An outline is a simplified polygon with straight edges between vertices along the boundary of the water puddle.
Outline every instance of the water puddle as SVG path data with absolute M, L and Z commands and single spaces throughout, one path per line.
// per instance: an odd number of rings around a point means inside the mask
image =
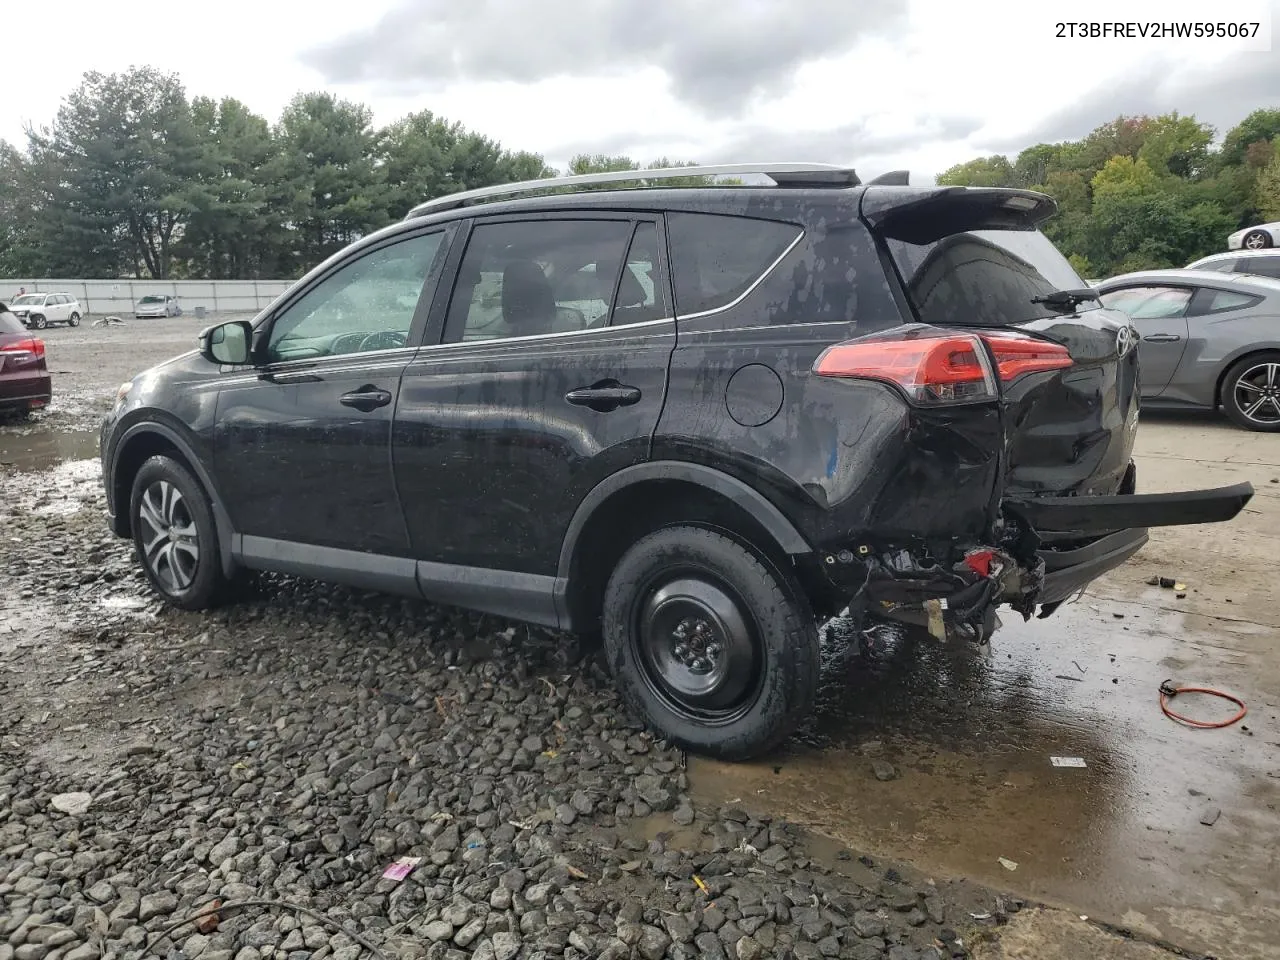
M 1084 600 L 1043 621 L 1007 621 L 987 650 L 941 648 L 925 637 L 892 640 L 879 650 L 864 654 L 838 621 L 824 645 L 823 685 L 817 713 L 786 749 L 763 761 L 740 765 L 691 760 L 690 775 L 697 800 L 739 805 L 803 823 L 859 850 L 1119 920 L 1152 935 L 1181 932 L 1197 940 L 1178 916 L 1209 905 L 1218 916 L 1254 915 L 1260 927 L 1280 920 L 1280 866 L 1269 852 L 1280 821 L 1280 770 L 1276 770 L 1275 677 L 1258 676 L 1255 689 L 1239 690 L 1241 675 L 1224 649 L 1249 640 L 1225 632 L 1233 626 L 1121 602 Z M 1172 674 L 1189 683 L 1232 686 L 1257 708 L 1253 730 L 1191 731 L 1168 721 L 1160 712 L 1156 688 Z M 1213 713 L 1220 705 L 1187 701 L 1186 709 Z M 1200 823 L 1210 808 L 1223 811 L 1214 827 Z
M 40 425 L 35 428 L 0 429 L 0 467 L 7 472 L 30 473 L 45 471 L 65 462 L 89 460 L 98 457 L 99 433 L 91 430 L 59 431 Z

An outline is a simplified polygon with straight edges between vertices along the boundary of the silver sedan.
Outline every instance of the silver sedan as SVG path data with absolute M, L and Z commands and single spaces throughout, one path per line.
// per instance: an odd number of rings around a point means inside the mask
M 1128 313 L 1140 335 L 1141 397 L 1148 408 L 1222 409 L 1232 421 L 1250 430 L 1280 432 L 1280 280 L 1246 274 L 1227 274 L 1204 270 L 1172 269 L 1131 273 L 1106 280 L 1096 288 L 1104 305 Z

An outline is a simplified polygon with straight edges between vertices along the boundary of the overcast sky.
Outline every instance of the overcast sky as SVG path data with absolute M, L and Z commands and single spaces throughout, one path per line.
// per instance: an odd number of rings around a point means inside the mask
M 1280 16 L 1280 0 L 1124 0 L 1015 4 L 1008 0 L 487 0 L 222 0 L 216 5 L 147 0 L 76 6 L 55 1 L 6 5 L 4 23 L 11 73 L 0 94 L 0 137 L 20 144 L 25 123 L 48 123 L 83 70 L 117 71 L 142 62 L 180 74 L 190 94 L 237 97 L 273 120 L 294 91 L 320 88 L 371 105 L 380 124 L 424 107 L 497 139 L 510 148 L 537 151 L 560 168 L 576 152 L 626 153 L 644 162 L 662 155 L 704 162 L 794 160 L 853 163 L 864 177 L 900 167 L 926 178 L 974 155 L 1016 151 L 1035 142 L 1076 138 L 1121 113 L 1189 112 L 1224 131 L 1258 106 L 1280 106 L 1280 51 L 1249 51 L 1227 40 L 1075 40 L 1055 38 L 1057 19 L 1087 19 L 1168 20 L 1186 15 L 1263 21 L 1266 45 Z

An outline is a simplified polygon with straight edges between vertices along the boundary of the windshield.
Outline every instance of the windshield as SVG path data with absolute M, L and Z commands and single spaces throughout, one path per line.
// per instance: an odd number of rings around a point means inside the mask
M 1087 285 L 1049 239 L 1038 231 L 1014 230 L 980 230 L 951 235 L 931 244 L 914 244 L 892 239 L 885 240 L 901 275 L 909 298 L 921 322 L 939 326 L 971 325 L 984 326 L 1007 326 L 1049 316 L 1059 316 L 1062 312 L 1032 301 L 1056 291 L 1086 289 Z M 1097 301 L 1085 301 L 1078 309 L 1097 309 Z
M 140 303 L 144 304 L 155 303 L 160 303 L 164 300 L 158 296 L 145 296 L 141 298 Z
M 44 302 L 44 295 L 34 294 L 27 294 L 17 297 L 12 301 L 12 305 L 17 306 L 25 306 L 42 305 Z

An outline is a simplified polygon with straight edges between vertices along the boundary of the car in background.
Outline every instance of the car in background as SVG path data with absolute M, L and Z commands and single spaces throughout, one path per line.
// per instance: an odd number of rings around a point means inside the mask
M 37 329 L 43 329 L 52 324 L 64 323 L 74 327 L 79 325 L 83 310 L 78 300 L 65 293 L 56 292 L 42 293 L 24 294 L 15 298 L 10 304 L 10 310 L 26 327 Z
M 149 295 L 141 298 L 136 304 L 134 314 L 136 319 L 171 317 L 182 315 L 182 309 L 178 302 L 177 297 L 170 295 Z
M 1224 273 L 1252 274 L 1280 279 L 1280 250 L 1260 249 L 1212 254 L 1191 263 L 1185 268 L 1191 270 L 1209 270 Z
M 1185 269 L 1136 272 L 1108 279 L 1097 288 L 1103 305 L 1127 313 L 1138 332 L 1142 402 L 1150 408 L 1222 409 L 1233 422 L 1252 431 L 1280 432 L 1280 280 L 1254 275 Z
M 31 335 L 16 316 L 5 304 L 0 303 L 0 411 L 25 413 L 47 406 L 51 398 L 51 379 L 46 362 L 44 341 Z
M 1229 235 L 1228 240 L 1228 250 L 1257 250 L 1280 246 L 1280 222 L 1273 222 L 1244 228 Z

